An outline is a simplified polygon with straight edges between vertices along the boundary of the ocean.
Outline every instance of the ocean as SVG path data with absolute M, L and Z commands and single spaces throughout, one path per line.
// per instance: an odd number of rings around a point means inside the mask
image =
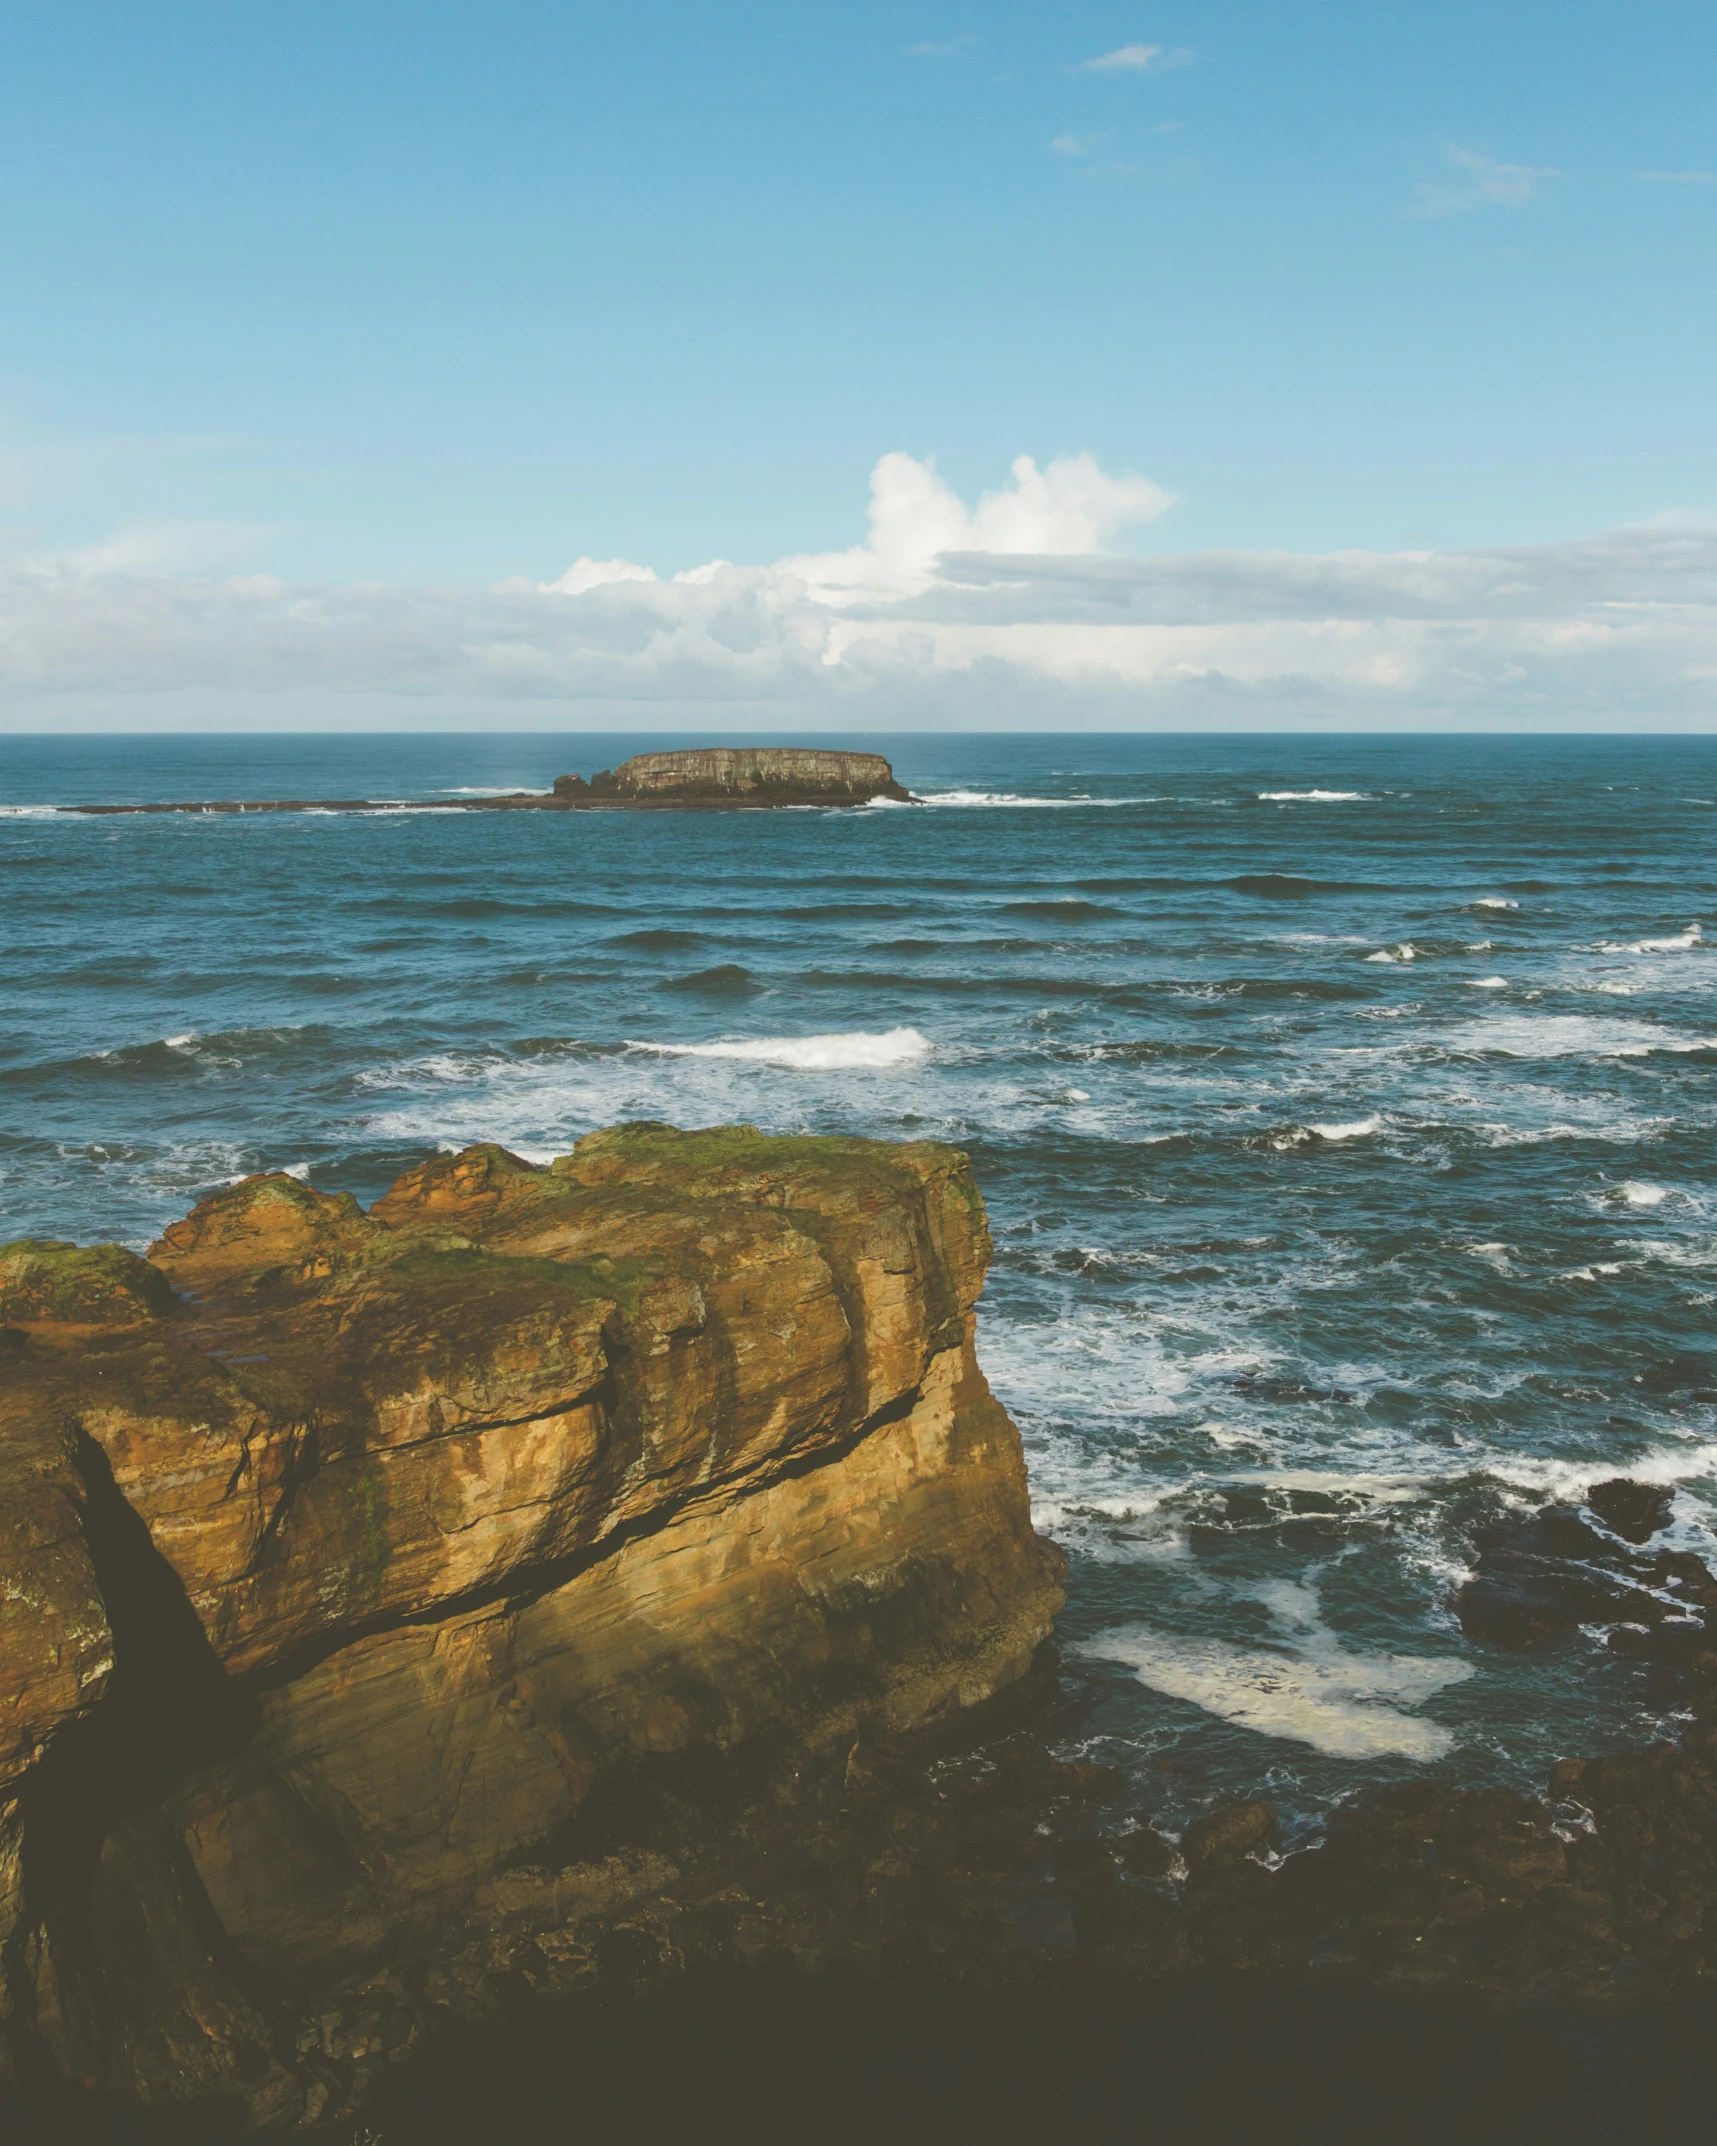
M 1674 1489 L 1674 1543 L 1717 1552 L 1717 937 L 1717 740 L 1079 736 L 805 739 L 885 750 L 924 806 L 686 815 L 459 815 L 459 795 L 548 783 L 681 738 L 538 736 L 0 740 L 0 1233 L 143 1245 L 203 1192 L 252 1171 L 283 1169 L 370 1200 L 425 1154 L 490 1139 L 539 1160 L 622 1118 L 953 1141 L 970 1152 L 997 1240 L 979 1331 L 988 1376 L 1024 1431 L 1039 1520 L 1072 1557 L 1061 1649 L 1084 1703 L 1066 1748 L 1123 1766 L 1165 1823 L 1224 1788 L 1275 1795 L 1292 1832 L 1359 1786 L 1406 1773 L 1539 1784 L 1551 1758 L 1647 1738 L 1659 1727 L 1648 1672 L 1585 1636 L 1520 1655 L 1465 1640 L 1449 1606 L 1486 1522 L 1622 1473 Z M 324 795 L 400 799 L 376 815 L 88 820 L 42 809 L 91 799 Z

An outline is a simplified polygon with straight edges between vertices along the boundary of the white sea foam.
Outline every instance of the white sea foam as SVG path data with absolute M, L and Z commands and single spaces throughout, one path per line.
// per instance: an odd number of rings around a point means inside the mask
M 1099 1634 L 1079 1650 L 1089 1658 L 1124 1662 L 1144 1684 L 1260 1734 L 1303 1744 L 1334 1758 L 1363 1759 L 1391 1755 L 1426 1762 L 1445 1756 L 1456 1741 L 1450 1729 L 1404 1711 L 1472 1674 L 1469 1663 L 1412 1656 L 1355 1654 L 1321 1628 L 1306 1632 L 1293 1649 L 1253 1648 L 1218 1639 L 1171 1633 L 1135 1623 Z
M 1392 949 L 1381 949 L 1365 957 L 1370 963 L 1410 963 L 1417 958 L 1417 949 L 1410 943 L 1404 942 Z
M 932 1049 L 931 1041 L 915 1028 L 903 1027 L 884 1032 L 845 1032 L 794 1038 L 768 1038 L 695 1044 L 674 1044 L 629 1040 L 628 1049 L 664 1056 L 746 1061 L 799 1071 L 880 1070 L 908 1064 L 926 1056 Z
M 1600 942 L 1596 950 L 1600 952 L 1646 954 L 1676 952 L 1703 948 L 1706 944 L 1701 924 L 1693 921 L 1681 934 L 1656 938 L 1645 938 L 1632 942 Z
M 61 817 L 61 808 L 48 805 L 0 805 L 0 817 Z
M 1311 802 L 1374 801 L 1368 793 L 1319 789 L 1287 790 L 1257 793 L 1259 801 L 1306 801 Z
M 1312 1124 L 1309 1130 L 1325 1141 L 1338 1142 L 1369 1135 L 1379 1131 L 1383 1122 L 1381 1115 L 1373 1114 L 1362 1119 L 1347 1122 Z
M 1518 910 L 1520 906 L 1519 900 L 1503 897 L 1481 897 L 1466 905 L 1468 908 L 1488 910 Z
M 1507 988 L 1508 980 L 1501 976 L 1492 976 L 1487 978 L 1463 980 L 1472 988 L 1491 989 Z
M 1081 796 L 1049 798 L 980 790 L 956 789 L 947 791 L 918 793 L 917 802 L 923 806 L 965 808 L 1062 809 L 1097 807 L 1113 807 L 1167 801 L 1155 796 L 1121 798 Z M 898 801 L 871 800 L 871 810 L 881 803 Z
M 1717 1039 L 1683 1034 L 1649 1022 L 1591 1015 L 1533 1015 L 1501 1013 L 1451 1032 L 1444 1040 L 1448 1048 L 1461 1052 L 1494 1053 L 1523 1058 L 1596 1057 L 1640 1057 L 1656 1052 L 1682 1053 L 1717 1048 Z
M 1626 1181 L 1616 1189 L 1616 1194 L 1630 1206 L 1651 1208 L 1660 1205 L 1669 1197 L 1669 1188 L 1641 1181 Z

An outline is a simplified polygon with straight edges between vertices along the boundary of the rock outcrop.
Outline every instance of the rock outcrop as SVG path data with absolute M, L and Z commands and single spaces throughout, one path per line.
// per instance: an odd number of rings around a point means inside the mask
M 218 1191 L 141 1257 L 36 1241 L 0 1249 L 0 1951 L 11 2065 L 148 2101 L 236 2095 L 259 2124 L 314 2116 L 333 2092 L 312 2018 L 336 1983 L 424 1958 L 530 1896 L 562 1921 L 596 1918 L 665 1882 L 660 1864 L 594 1854 L 579 1829 L 638 1765 L 735 1766 L 760 1745 L 817 1763 L 969 1708 L 1022 1677 L 1061 1603 L 1060 1557 L 1030 1531 L 1020 1440 L 975 1363 L 972 1323 L 989 1249 L 983 1209 L 962 1157 L 948 1149 L 636 1125 L 593 1136 L 546 1169 L 485 1146 L 414 1169 L 370 1210 L 278 1175 Z
M 711 748 L 638 755 L 587 780 L 576 774 L 557 776 L 549 792 L 526 791 L 436 799 L 432 809 L 450 813 L 543 812 L 620 808 L 671 810 L 774 806 L 853 806 L 883 799 L 901 803 L 913 802 L 883 755 L 832 750 L 772 747 L 747 749 Z M 79 804 L 56 808 L 67 813 L 96 816 L 119 815 L 301 813 L 371 813 L 425 808 L 402 800 L 324 798 Z
M 895 780 L 890 764 L 883 755 L 831 750 L 774 747 L 748 749 L 714 748 L 641 754 L 593 777 L 587 789 L 593 801 L 654 805 L 864 804 L 876 798 L 910 802 L 910 793 Z M 556 795 L 576 796 L 577 776 L 557 781 Z

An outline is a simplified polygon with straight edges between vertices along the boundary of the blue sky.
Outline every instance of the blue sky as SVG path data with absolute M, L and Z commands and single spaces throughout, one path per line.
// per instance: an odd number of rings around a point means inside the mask
M 708 560 L 771 561 L 860 543 L 872 466 L 888 452 L 930 458 L 963 500 L 1005 486 L 1015 456 L 1076 457 L 1154 480 L 1175 504 L 1101 539 L 1118 555 L 1556 546 L 1634 524 L 1700 527 L 1716 516 L 1717 11 L 1708 6 L 1239 4 L 589 7 L 533 4 L 15 5 L 0 29 L 0 292 L 0 529 L 9 555 L 82 559 L 91 568 L 419 589 L 555 579 L 579 556 L 635 560 L 666 576 Z

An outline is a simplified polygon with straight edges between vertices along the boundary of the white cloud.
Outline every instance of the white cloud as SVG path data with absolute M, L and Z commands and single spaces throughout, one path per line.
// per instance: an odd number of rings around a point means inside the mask
M 1158 72 L 1191 62 L 1195 56 L 1189 48 L 1167 48 L 1153 44 L 1133 43 L 1076 64 L 1070 71 L 1084 73 Z
M 951 58 L 960 57 L 973 48 L 978 40 L 972 34 L 961 34 L 949 39 L 940 41 L 930 40 L 918 42 L 904 48 L 909 56 L 940 58 Z
M 1687 727 L 1717 729 L 1717 527 L 1680 519 L 1571 543 L 1440 552 L 1211 552 L 1131 558 L 1111 549 L 1128 528 L 1162 514 L 1170 496 L 1147 477 L 1110 475 L 1089 455 L 1015 461 L 1008 484 L 968 504 L 927 460 L 893 452 L 874 468 L 867 540 L 849 550 L 747 566 L 718 560 L 667 579 L 632 561 L 581 559 L 553 582 L 449 589 L 291 585 L 266 575 L 194 575 L 113 552 L 0 560 L 0 682 L 11 727 L 181 725 L 196 706 L 221 725 L 390 724 L 594 721 L 758 728 L 1101 725 Z
M 1100 142 L 1101 137 L 1082 137 L 1065 134 L 1053 139 L 1050 146 L 1055 153 L 1074 158 L 1087 157 Z
M 1473 150 L 1451 144 L 1446 153 L 1447 161 L 1458 175 L 1454 178 L 1421 183 L 1415 190 L 1416 204 L 1412 213 L 1424 219 L 1464 212 L 1485 205 L 1522 207 L 1536 198 L 1544 182 L 1565 177 L 1559 169 L 1499 162 Z
M 1644 170 L 1633 173 L 1634 178 L 1639 181 L 1658 183 L 1704 185 L 1717 184 L 1717 172 L 1702 170 L 1671 171 L 1667 170 Z
M 1040 470 L 1032 456 L 1019 456 L 1011 466 L 1012 486 L 984 496 L 969 510 L 936 471 L 934 460 L 897 452 L 882 456 L 872 472 L 868 543 L 845 552 L 788 558 L 776 570 L 803 580 L 813 601 L 838 606 L 865 596 L 906 597 L 933 585 L 938 556 L 947 553 L 1074 555 L 1101 552 L 1122 529 L 1156 518 L 1172 504 L 1172 496 L 1146 477 L 1106 475 L 1089 454 L 1056 459 Z

